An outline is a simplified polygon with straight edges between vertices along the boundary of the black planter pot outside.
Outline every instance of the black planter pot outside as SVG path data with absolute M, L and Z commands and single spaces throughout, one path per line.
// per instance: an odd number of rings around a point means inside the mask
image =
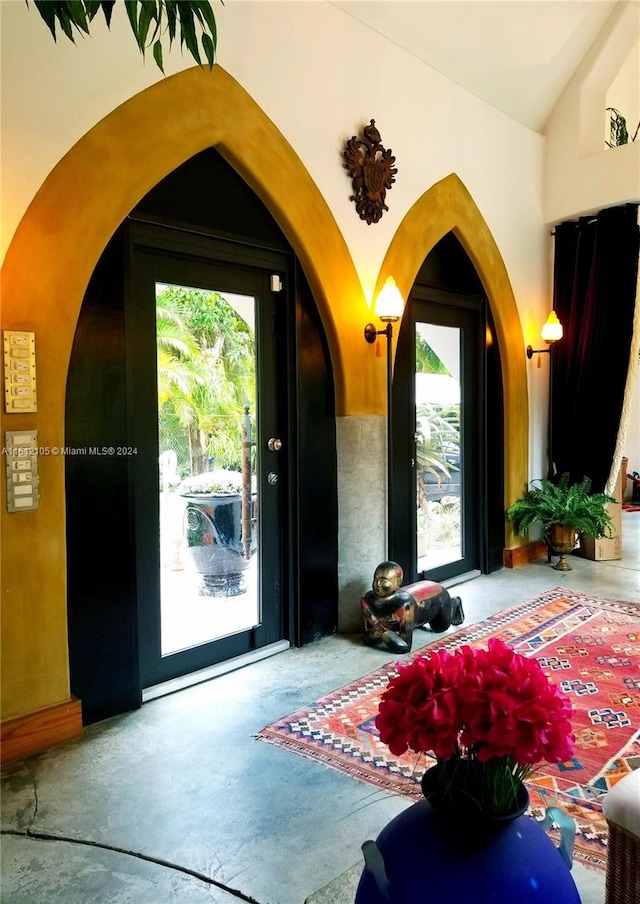
M 245 544 L 242 529 L 242 494 L 183 494 L 186 505 L 184 519 L 185 552 L 192 569 L 202 575 L 201 595 L 234 596 L 244 592 L 243 572 L 247 569 L 256 551 L 257 546 L 253 523 L 249 542 Z

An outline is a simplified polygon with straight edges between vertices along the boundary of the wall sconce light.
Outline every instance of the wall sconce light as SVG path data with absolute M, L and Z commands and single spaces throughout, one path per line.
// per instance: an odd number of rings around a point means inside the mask
M 393 524 L 393 490 L 392 407 L 392 349 L 393 323 L 397 322 L 402 316 L 404 308 L 404 300 L 393 277 L 389 275 L 375 302 L 375 313 L 386 325 L 385 329 L 378 331 L 373 323 L 369 323 L 365 326 L 364 333 L 365 340 L 372 345 L 380 335 L 385 335 L 387 339 L 387 515 L 387 559 L 393 559 L 391 539 Z
M 542 339 L 547 343 L 547 349 L 534 349 L 529 344 L 526 350 L 527 358 L 531 359 L 534 354 L 548 353 L 550 366 L 549 379 L 548 408 L 548 467 L 547 476 L 550 481 L 554 478 L 555 470 L 553 455 L 553 358 L 552 352 L 553 346 L 563 335 L 563 327 L 553 309 L 541 330 Z M 537 365 L 540 366 L 540 358 Z
M 563 337 L 563 328 L 554 310 L 552 310 L 547 320 L 543 326 L 541 332 L 542 339 L 548 344 L 548 348 L 544 349 L 533 349 L 531 345 L 528 345 L 526 350 L 527 358 L 531 359 L 534 354 L 551 353 L 552 345 L 557 341 Z
M 386 335 L 390 339 L 392 335 L 392 324 L 401 318 L 404 308 L 404 300 L 393 277 L 389 275 L 375 302 L 375 313 L 388 327 L 378 332 L 373 323 L 368 323 L 365 327 L 364 333 L 366 341 L 371 344 L 375 342 L 378 335 Z

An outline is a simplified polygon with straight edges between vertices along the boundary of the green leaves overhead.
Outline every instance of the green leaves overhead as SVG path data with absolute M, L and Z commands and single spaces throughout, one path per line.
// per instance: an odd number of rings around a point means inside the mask
M 116 0 L 34 0 L 34 4 L 40 15 L 47 25 L 54 39 L 57 40 L 56 23 L 70 40 L 74 43 L 74 31 L 81 31 L 89 35 L 89 24 L 101 8 L 108 25 L 110 25 L 112 10 Z
M 217 25 L 210 0 L 124 0 L 124 5 L 137 45 L 143 56 L 151 46 L 155 64 L 164 72 L 164 54 L 163 41 L 169 49 L 178 35 L 181 48 L 185 47 L 194 60 L 202 67 L 204 58 L 210 70 L 214 65 L 217 42 Z M 107 26 L 110 26 L 115 0 L 33 0 L 36 9 L 57 42 L 58 29 L 73 43 L 77 33 L 90 35 L 90 25 L 99 11 L 103 13 Z

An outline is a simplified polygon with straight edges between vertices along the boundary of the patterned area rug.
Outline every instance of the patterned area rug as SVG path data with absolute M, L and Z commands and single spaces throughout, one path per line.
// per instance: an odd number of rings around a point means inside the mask
M 577 829 L 574 859 L 594 868 L 605 870 L 607 830 L 601 804 L 607 790 L 628 772 L 640 765 L 640 604 L 614 601 L 557 588 L 472 626 L 438 639 L 398 662 L 405 662 L 429 649 L 455 649 L 463 644 L 485 647 L 489 637 L 498 637 L 524 655 L 536 656 L 548 675 L 571 697 L 574 711 L 572 721 L 577 744 L 571 761 L 553 765 L 543 764 L 528 783 L 532 817 L 541 819 L 547 806 L 560 806 L 576 819 Z M 380 698 L 395 667 L 393 662 L 285 718 L 264 728 L 257 737 L 306 756 L 380 789 L 417 799 L 421 798 L 420 778 L 433 759 L 409 751 L 398 759 L 380 742 L 374 722 Z

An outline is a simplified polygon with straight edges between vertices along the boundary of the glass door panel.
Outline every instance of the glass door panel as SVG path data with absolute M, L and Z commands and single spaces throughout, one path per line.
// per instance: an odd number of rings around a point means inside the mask
M 136 223 L 130 227 L 133 250 L 127 314 L 127 372 L 129 432 L 140 452 L 132 462 L 135 527 L 136 594 L 140 687 L 147 689 L 176 678 L 238 657 L 283 640 L 283 591 L 282 500 L 285 489 L 287 444 L 279 441 L 285 374 L 278 367 L 278 344 L 283 334 L 277 328 L 286 314 L 286 296 L 273 288 L 281 255 L 241 248 L 210 238 L 179 234 Z
M 415 422 L 416 478 L 415 495 L 417 510 L 417 571 L 424 572 L 457 561 L 463 557 L 463 445 L 461 439 L 461 332 L 459 328 L 423 322 L 415 322 Z
M 483 358 L 484 320 L 484 300 L 480 297 L 450 293 L 416 283 L 412 290 L 399 332 L 394 371 L 393 400 L 394 432 L 394 492 L 396 497 L 393 545 L 394 558 L 404 569 L 405 581 L 422 579 L 443 582 L 480 570 L 485 516 L 487 512 L 484 431 L 485 376 Z
M 251 296 L 156 282 L 156 337 L 157 345 L 160 529 L 160 589 L 161 653 L 163 657 L 255 628 L 261 622 L 257 517 L 259 485 L 256 476 L 257 381 L 255 328 L 257 300 Z

